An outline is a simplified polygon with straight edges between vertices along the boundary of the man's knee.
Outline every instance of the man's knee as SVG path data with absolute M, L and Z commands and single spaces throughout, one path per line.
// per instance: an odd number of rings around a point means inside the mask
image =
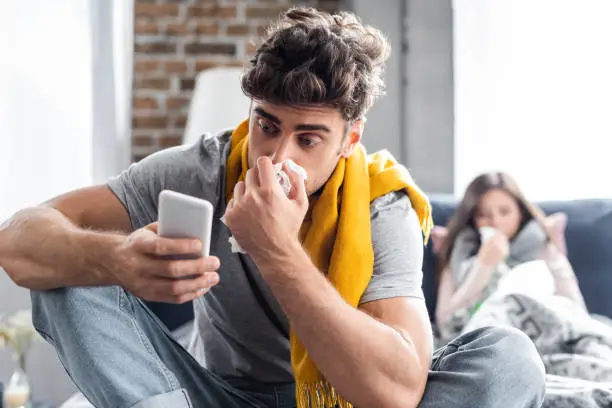
M 32 317 L 34 326 L 39 333 L 48 340 L 56 328 L 60 330 L 63 323 L 78 327 L 80 322 L 84 319 L 91 319 L 95 313 L 107 306 L 116 306 L 118 297 L 117 292 L 119 288 L 111 287 L 76 287 L 74 288 L 61 288 L 43 291 L 31 290 Z
M 59 316 L 57 304 L 61 297 L 64 289 L 56 289 L 54 290 L 48 290 L 44 291 L 32 290 L 30 294 L 32 309 L 32 320 L 35 328 L 45 339 L 49 340 L 53 318 Z
M 539 407 L 544 399 L 545 387 L 545 372 L 543 363 L 532 341 L 522 332 L 516 329 L 508 327 L 489 327 L 478 330 L 478 337 L 482 347 L 487 350 L 486 356 L 489 363 L 485 365 L 487 373 L 483 376 L 485 380 L 482 385 L 484 392 L 494 398 L 511 399 L 517 402 L 516 406 L 527 407 Z

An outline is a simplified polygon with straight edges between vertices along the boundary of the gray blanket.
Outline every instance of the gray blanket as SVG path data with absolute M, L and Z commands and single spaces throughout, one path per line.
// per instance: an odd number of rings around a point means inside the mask
M 600 316 L 590 315 L 570 300 L 557 296 L 534 296 L 523 293 L 506 293 L 492 294 L 472 317 L 464 332 L 486 326 L 509 326 L 520 329 L 531 338 L 543 360 L 547 374 L 547 391 L 543 408 L 583 408 L 612 407 L 612 320 Z

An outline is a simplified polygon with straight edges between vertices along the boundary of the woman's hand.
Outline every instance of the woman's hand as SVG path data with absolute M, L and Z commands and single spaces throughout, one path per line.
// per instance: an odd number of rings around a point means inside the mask
M 505 260 L 509 254 L 509 242 L 505 234 L 496 231 L 496 234 L 481 245 L 477 255 L 478 262 L 483 266 L 492 267 Z

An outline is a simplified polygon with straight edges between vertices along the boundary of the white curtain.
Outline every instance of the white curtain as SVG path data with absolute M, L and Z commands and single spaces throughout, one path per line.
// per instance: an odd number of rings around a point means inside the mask
M 130 105 L 133 1 L 127 0 L 0 0 L 0 129 L 0 223 L 16 211 L 72 189 L 104 181 L 128 165 L 130 146 Z M 55 352 L 42 341 L 33 346 L 28 362 L 36 398 L 57 406 L 74 392 L 74 387 L 57 360 Z M 29 306 L 29 293 L 13 284 L 0 268 L 0 316 Z M 0 382 L 7 382 L 14 366 L 8 351 L 0 351 Z
M 0 69 L 0 219 L 4 219 L 20 208 L 40 202 L 62 192 L 105 180 L 128 165 L 130 144 L 129 117 L 131 78 L 132 2 L 119 0 L 2 0 L 0 35 L 5 41 Z
M 93 105 L 93 142 L 92 147 L 93 163 L 93 183 L 103 182 L 119 172 L 129 164 L 131 148 L 131 104 L 133 45 L 133 0 L 89 0 L 92 41 L 92 62 L 94 91 L 92 95 Z
M 608 179 L 612 171 L 612 23 L 612 0 L 454 0 L 455 118 L 455 191 L 461 195 L 471 179 L 480 172 L 499 169 L 510 172 L 519 182 L 528 196 L 533 199 L 568 199 L 592 197 L 612 197 L 612 184 Z
M 80 0 L 9 0 L 4 15 L 5 21 L 0 27 L 1 36 L 8 39 L 9 47 L 3 48 L 3 85 L 0 91 L 0 96 L 3 100 L 0 121 L 3 127 L 0 133 L 0 218 L 4 218 L 23 206 L 35 204 L 63 191 L 89 184 L 92 180 L 92 137 L 92 63 L 88 3 Z

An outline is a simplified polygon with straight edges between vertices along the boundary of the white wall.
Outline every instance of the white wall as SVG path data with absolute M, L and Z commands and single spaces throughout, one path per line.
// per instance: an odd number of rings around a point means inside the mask
M 406 165 L 426 191 L 462 193 L 470 180 L 482 171 L 505 170 L 515 176 L 531 199 L 571 199 L 583 197 L 612 197 L 612 184 L 604 182 L 606 175 L 612 173 L 612 162 L 609 157 L 612 126 L 612 57 L 612 26 L 608 21 L 612 11 L 610 0 L 500 0 L 392 0 L 382 3 L 365 0 L 352 0 L 345 4 L 365 20 L 382 29 L 390 38 L 394 51 L 387 77 L 391 93 L 377 104 L 369 116 L 365 144 L 371 148 L 388 147 Z M 395 116 L 398 103 L 401 108 L 399 118 Z
M 453 192 L 453 129 L 452 44 L 452 13 L 450 0 L 386 0 L 382 2 L 367 0 L 347 0 L 344 7 L 354 12 L 366 23 L 373 25 L 387 35 L 393 50 L 387 68 L 385 78 L 388 88 L 387 95 L 375 104 L 368 114 L 364 143 L 370 151 L 386 148 L 399 160 L 408 167 L 418 184 L 426 191 L 441 193 Z
M 392 48 L 392 53 L 387 65 L 384 78 L 387 86 L 387 94 L 377 101 L 367 114 L 367 120 L 364 132 L 363 142 L 369 152 L 386 149 L 398 160 L 405 161 L 402 136 L 404 134 L 403 129 L 402 107 L 403 101 L 402 76 L 403 63 L 402 58 L 402 46 L 403 0 L 386 0 L 383 8 L 380 3 L 369 0 L 350 0 L 345 2 L 345 9 L 353 11 L 362 19 L 364 23 L 372 25 L 380 30 L 387 36 Z
M 406 0 L 407 9 L 406 14 L 405 35 L 406 47 L 404 76 L 405 102 L 404 113 L 405 161 L 419 185 L 426 191 L 434 193 L 452 193 L 454 186 L 454 145 L 453 70 L 452 15 L 451 0 Z

